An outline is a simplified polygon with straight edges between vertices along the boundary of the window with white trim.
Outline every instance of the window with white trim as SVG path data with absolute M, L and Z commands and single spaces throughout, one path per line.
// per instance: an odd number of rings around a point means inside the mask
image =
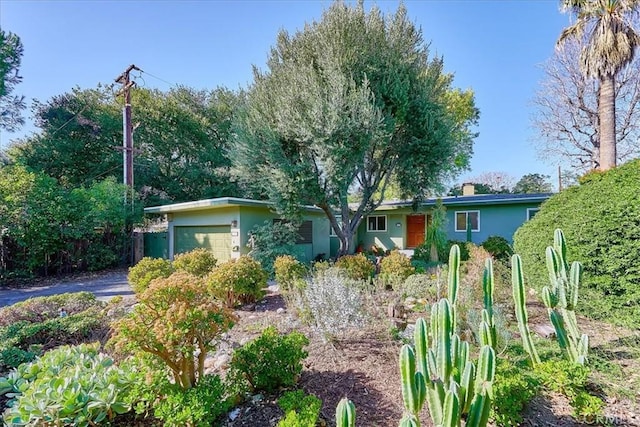
M 540 209 L 541 208 L 527 208 L 527 221 L 531 220 L 536 214 Z
M 367 216 L 367 231 L 374 232 L 387 232 L 387 215 L 379 215 L 377 216 Z
M 480 211 L 455 211 L 455 232 L 467 232 L 467 224 L 469 223 L 472 232 L 480 232 Z

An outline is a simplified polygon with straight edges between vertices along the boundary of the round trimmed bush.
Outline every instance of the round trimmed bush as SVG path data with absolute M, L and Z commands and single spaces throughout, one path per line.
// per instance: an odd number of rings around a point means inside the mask
M 539 290 L 548 283 L 548 275 L 545 263 L 545 248 L 553 244 L 553 232 L 557 227 L 563 230 L 567 243 L 567 256 L 569 261 L 579 261 L 584 265 L 583 290 L 591 293 L 591 298 L 581 297 L 579 304 L 590 304 L 592 308 L 579 310 L 592 317 L 600 317 L 616 323 L 626 323 L 623 317 L 630 320 L 640 318 L 640 208 L 640 160 L 635 160 L 604 173 L 591 173 L 579 186 L 571 187 L 547 200 L 533 219 L 517 230 L 514 239 L 514 250 L 522 257 L 524 273 L 529 285 Z
M 177 255 L 174 257 L 173 266 L 175 270 L 184 271 L 188 273 L 199 277 L 203 277 L 211 272 L 216 267 L 217 261 L 212 252 L 204 248 L 199 248 L 188 252 Z
M 375 272 L 375 265 L 362 253 L 351 255 L 345 255 L 341 257 L 336 261 L 335 266 L 336 267 L 345 271 L 346 275 L 351 279 L 358 280 L 368 280 L 374 276 Z
M 174 271 L 170 261 L 165 259 L 159 258 L 143 257 L 136 265 L 129 268 L 129 272 L 127 278 L 133 290 L 136 294 L 140 294 L 146 290 L 152 280 L 159 278 L 168 278 Z
M 411 260 L 401 252 L 394 250 L 387 256 L 383 258 L 380 263 L 380 274 L 384 281 L 392 286 L 395 284 L 403 283 L 406 278 L 415 273 L 415 267 L 411 264 Z
M 248 256 L 242 256 L 237 259 L 232 259 L 218 266 L 205 280 L 212 295 L 224 302 L 226 306 L 231 308 L 241 304 L 252 303 L 262 298 L 265 294 L 264 290 L 267 286 L 268 273 L 262 268 L 260 263 Z

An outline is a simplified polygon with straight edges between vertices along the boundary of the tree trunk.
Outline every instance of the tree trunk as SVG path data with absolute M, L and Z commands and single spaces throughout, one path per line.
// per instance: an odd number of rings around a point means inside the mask
M 348 225 L 345 229 L 342 230 L 342 235 L 339 235 L 339 240 L 340 244 L 339 249 L 337 255 L 338 258 L 351 252 L 351 245 L 353 238 L 353 234 L 350 230 Z
M 606 171 L 616 166 L 616 135 L 615 112 L 615 79 L 613 75 L 601 77 L 598 103 L 599 125 L 600 147 L 600 171 Z

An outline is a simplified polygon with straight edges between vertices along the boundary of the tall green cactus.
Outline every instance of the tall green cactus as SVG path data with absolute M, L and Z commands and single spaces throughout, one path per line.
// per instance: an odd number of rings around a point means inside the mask
M 354 404 L 346 398 L 342 398 L 337 406 L 336 411 L 336 427 L 355 427 L 355 422 L 356 412 Z
M 582 365 L 586 362 L 589 343 L 587 334 L 580 335 L 577 324 L 575 309 L 578 299 L 578 290 L 583 266 L 578 262 L 573 262 L 570 269 L 566 257 L 566 243 L 563 233 L 559 228 L 554 231 L 554 245 L 546 248 L 546 262 L 549 275 L 550 286 L 545 286 L 542 291 L 542 299 L 548 311 L 551 322 L 555 328 L 557 340 L 567 359 L 574 363 Z
M 511 257 L 512 271 L 512 275 L 513 297 L 515 305 L 515 311 L 519 329 L 523 344 L 524 349 L 527 351 L 534 366 L 540 363 L 540 359 L 532 340 L 528 324 L 528 316 L 526 306 L 526 300 L 523 274 L 522 269 L 522 262 L 520 256 L 516 254 Z
M 486 328 L 481 322 L 481 327 L 480 336 L 482 345 L 489 345 L 496 351 L 497 339 L 493 309 L 494 293 L 494 283 L 493 264 L 491 258 L 488 258 L 485 262 L 485 266 L 483 274 L 483 303 L 484 307 L 482 313 L 482 322 L 486 324 Z

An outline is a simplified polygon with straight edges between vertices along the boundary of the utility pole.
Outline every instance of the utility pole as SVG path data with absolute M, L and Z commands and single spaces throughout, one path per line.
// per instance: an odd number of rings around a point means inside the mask
M 123 108 L 123 183 L 127 186 L 124 196 L 124 208 L 126 209 L 129 197 L 131 201 L 131 213 L 135 212 L 134 211 L 133 182 L 133 131 L 131 119 L 131 89 L 136 83 L 130 80 L 131 70 L 143 71 L 132 64 L 114 81 L 122 85 L 117 95 L 124 94 L 125 104 Z M 125 232 L 128 236 L 123 255 L 123 260 L 133 266 L 134 258 L 133 224 L 130 221 L 129 215 L 125 214 Z
M 125 104 L 123 110 L 123 163 L 124 167 L 123 174 L 123 180 L 124 184 L 133 189 L 133 130 L 131 120 L 131 99 L 130 90 L 136 83 L 130 80 L 131 70 L 143 71 L 132 64 L 119 76 L 114 81 L 123 85 L 117 95 L 124 94 Z

